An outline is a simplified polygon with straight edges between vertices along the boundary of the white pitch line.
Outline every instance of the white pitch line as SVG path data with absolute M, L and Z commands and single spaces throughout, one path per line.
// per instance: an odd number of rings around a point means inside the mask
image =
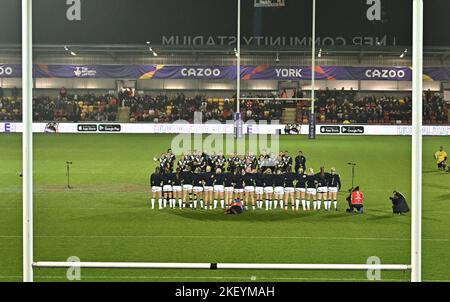
M 394 238 L 372 237 L 318 237 L 296 236 L 238 236 L 194 235 L 36 235 L 35 238 L 85 238 L 89 239 L 104 238 L 141 238 L 170 239 L 172 238 L 177 239 L 181 239 L 185 238 L 190 239 L 288 239 L 295 240 L 293 239 L 302 240 L 355 240 L 378 241 L 410 241 L 410 238 Z M 450 241 L 450 238 L 425 238 L 424 241 L 441 241 L 445 242 Z M 0 235 L 0 238 L 22 238 L 22 236 L 10 235 Z
M 134 280 L 140 279 L 143 280 L 160 280 L 199 279 L 222 280 L 248 280 L 252 281 L 265 280 L 276 280 L 280 281 L 284 280 L 311 281 L 371 281 L 363 278 L 337 278 L 303 277 L 263 277 L 253 276 L 249 277 L 227 276 L 85 276 L 81 278 L 81 282 L 83 279 L 102 280 L 110 279 L 117 280 L 123 279 Z M 67 280 L 67 276 L 35 276 L 35 279 L 54 279 Z M 22 276 L 0 276 L 0 279 L 16 279 L 22 278 Z M 379 281 L 391 281 L 403 282 L 409 279 L 383 279 Z M 423 280 L 426 281 L 438 281 L 436 280 Z M 439 282 L 443 282 L 441 279 Z
M 41 235 L 41 236 L 35 234 L 34 238 L 94 238 L 92 239 L 101 238 L 141 238 L 172 239 L 170 238 L 179 239 L 185 238 L 192 239 L 284 239 L 319 240 L 370 240 L 377 241 L 375 240 L 386 241 L 408 241 L 411 239 L 401 238 L 379 238 L 375 237 L 371 238 L 369 237 L 365 238 L 357 237 L 314 237 L 292 236 L 237 236 L 195 235 L 127 235 Z M 0 236 L 0 238 L 22 238 L 22 236 Z

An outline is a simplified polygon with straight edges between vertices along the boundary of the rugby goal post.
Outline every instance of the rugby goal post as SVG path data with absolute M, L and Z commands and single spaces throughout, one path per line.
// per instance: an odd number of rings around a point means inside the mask
M 421 101 L 416 101 L 413 105 L 412 161 L 412 216 L 411 239 L 411 264 L 280 264 L 256 264 L 234 263 L 229 264 L 211 263 L 138 263 L 116 262 L 79 262 L 33 261 L 33 198 L 32 115 L 32 0 L 22 0 L 22 57 L 23 123 L 22 146 L 23 158 L 23 277 L 23 282 L 33 282 L 33 268 L 67 268 L 71 267 L 90 268 L 104 268 L 117 269 L 121 268 L 140 269 L 252 269 L 279 270 L 411 270 L 411 282 L 421 282 L 421 187 L 422 183 L 421 174 L 422 134 L 421 130 L 422 118 L 422 110 Z M 423 0 L 413 0 L 413 100 L 422 100 L 423 19 Z M 238 0 L 240 15 L 240 0 Z M 237 55 L 240 56 L 240 48 Z
M 47 262 L 43 261 L 33 263 L 33 266 L 39 268 L 70 268 L 74 267 L 85 268 L 94 268 L 98 269 L 107 268 L 113 268 L 120 269 L 124 268 L 143 269 L 195 269 L 218 270 L 298 270 L 380 270 L 405 271 L 411 269 L 410 265 L 384 264 L 267 264 L 223 263 L 157 263 L 115 262 Z

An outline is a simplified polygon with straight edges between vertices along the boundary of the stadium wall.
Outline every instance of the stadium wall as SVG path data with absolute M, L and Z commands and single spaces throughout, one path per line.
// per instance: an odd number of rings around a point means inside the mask
M 214 81 L 210 80 L 167 80 L 154 79 L 150 80 L 137 80 L 137 89 L 145 92 L 178 91 L 207 92 L 208 96 L 215 97 L 230 97 L 234 94 L 236 87 L 235 81 L 229 80 Z M 40 95 L 57 95 L 61 87 L 71 90 L 82 91 L 99 91 L 105 93 L 109 91 L 116 91 L 116 79 L 67 79 L 45 78 L 34 79 L 35 94 Z M 328 81 L 316 80 L 316 89 L 340 89 L 344 87 L 347 90 L 352 89 L 356 91 L 401 91 L 399 92 L 411 91 L 411 82 L 399 81 L 340 81 L 332 80 Z M 278 91 L 280 82 L 276 81 L 257 80 L 255 81 L 241 81 L 241 89 L 243 92 L 270 91 Z M 13 87 L 21 88 L 22 84 L 21 79 L 15 78 L 0 78 L 0 87 L 4 87 L 6 96 L 10 94 Z M 424 90 L 441 91 L 441 82 L 435 81 L 424 81 Z M 311 90 L 310 81 L 301 81 L 300 84 L 303 90 Z
M 234 123 L 223 124 L 215 123 L 196 124 L 182 123 L 162 124 L 140 123 L 142 124 L 126 123 L 33 123 L 33 132 L 38 133 L 70 133 L 85 134 L 89 133 L 94 134 L 194 134 L 234 134 Z M 390 125 L 316 125 L 316 132 L 320 135 L 347 135 L 351 136 L 360 135 L 369 135 L 404 136 L 411 135 L 412 130 L 412 126 Z M 245 123 L 243 129 L 244 134 L 259 134 L 274 135 L 283 134 L 285 125 L 281 124 L 259 124 Z M 450 126 L 422 126 L 423 135 L 430 136 L 450 136 Z M 0 123 L 0 133 L 22 133 L 22 127 L 21 123 Z M 300 135 L 307 135 L 309 131 L 309 125 L 302 125 L 300 129 Z

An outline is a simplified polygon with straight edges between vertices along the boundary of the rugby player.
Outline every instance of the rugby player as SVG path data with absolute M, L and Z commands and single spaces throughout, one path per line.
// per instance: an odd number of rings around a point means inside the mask
M 278 200 L 281 208 L 283 208 L 284 192 L 284 174 L 282 174 L 282 170 L 277 170 L 277 174 L 273 175 L 274 196 L 274 209 L 276 209 L 278 205 Z
M 255 175 L 255 191 L 257 207 L 260 208 L 262 208 L 263 204 L 264 194 L 264 177 L 262 173 L 261 172 L 261 168 Z
M 166 158 L 166 154 L 164 153 L 163 153 L 159 156 L 161 157 L 154 157 L 153 160 L 159 162 L 159 167 L 161 172 L 165 171 L 168 167 L 168 162 Z
M 208 205 L 210 210 L 214 206 L 212 205 L 213 195 L 214 178 L 214 174 L 211 171 L 211 167 L 207 165 L 206 170 L 206 172 L 202 174 L 203 178 L 204 190 L 204 201 L 205 205 L 204 209 L 208 209 Z
M 213 153 L 211 155 L 207 155 L 207 165 L 211 167 L 211 171 L 215 171 L 216 167 L 216 164 L 218 156 L 217 156 L 215 152 L 211 152 Z
M 311 200 L 313 201 L 314 209 L 316 209 L 317 205 L 316 197 L 317 193 L 317 181 L 315 173 L 314 175 L 314 171 L 311 167 L 308 174 L 306 178 L 306 183 L 307 187 L 306 194 L 306 204 L 308 212 L 310 210 L 310 206 Z
M 285 210 L 289 210 L 288 209 L 289 200 L 291 203 L 291 209 L 294 210 L 295 200 L 295 192 L 294 183 L 297 178 L 297 174 L 290 171 L 284 174 L 284 183 L 285 187 L 284 188 L 285 206 Z M 297 205 L 297 209 L 298 211 L 298 207 Z
M 306 160 L 305 156 L 304 156 L 302 151 L 299 151 L 298 154 L 295 159 L 295 172 L 298 173 L 301 168 L 304 171 L 306 171 Z
M 160 169 L 159 167 L 156 167 L 154 172 L 151 176 L 150 179 L 150 183 L 152 192 L 151 205 L 152 209 L 154 209 L 156 198 L 158 201 L 159 209 L 162 209 L 162 185 L 161 187 L 162 182 L 161 178 Z
M 238 199 L 243 201 L 244 184 L 243 181 L 243 174 L 241 173 L 246 173 L 237 168 L 236 168 L 232 177 L 232 182 L 234 190 L 234 199 Z
M 169 170 L 169 168 L 166 168 L 168 169 L 164 171 L 161 176 L 162 180 L 163 190 L 163 196 L 164 198 L 163 203 L 163 207 L 166 208 L 167 206 L 167 202 L 172 200 L 172 176 Z
M 298 174 L 296 174 L 296 185 L 295 189 L 296 195 L 296 208 L 298 211 L 299 205 L 301 200 L 303 210 L 306 211 L 306 198 L 305 200 L 306 194 L 306 184 L 307 176 L 302 168 L 298 169 Z
M 222 174 L 222 170 L 221 168 L 217 168 L 214 177 L 214 205 L 213 205 L 215 210 L 216 209 L 219 198 L 220 198 L 220 205 L 222 209 L 225 207 L 224 192 L 224 184 L 225 176 L 226 175 Z
M 336 169 L 335 168 L 331 168 L 330 178 L 328 184 L 329 197 L 328 202 L 328 209 L 331 209 L 331 202 L 333 202 L 334 208 L 336 211 L 338 210 L 337 205 L 337 195 L 341 188 L 341 183 L 339 174 L 336 173 Z
M 285 168 L 285 172 L 291 172 L 292 168 L 292 165 L 293 161 L 291 156 L 290 156 L 288 151 L 285 151 L 283 155 L 283 160 Z
M 227 173 L 224 173 L 223 178 L 224 185 L 225 199 L 226 206 L 229 206 L 233 200 L 233 194 L 234 190 L 233 183 L 233 176 L 230 171 L 230 167 L 228 167 L 228 169 Z
M 259 173 L 264 173 L 266 169 L 266 157 L 265 159 L 264 155 L 260 155 L 257 161 L 257 166 L 259 169 Z
M 166 156 L 168 164 L 168 165 L 170 172 L 173 171 L 175 160 L 176 158 L 172 151 L 172 149 L 168 149 Z
M 436 160 L 438 169 L 441 170 L 445 171 L 446 168 L 447 154 L 444 150 L 443 146 L 440 146 L 439 151 L 436 152 L 434 156 Z
M 265 201 L 266 207 L 266 211 L 267 211 L 272 208 L 272 195 L 274 191 L 273 184 L 273 177 L 272 172 L 270 168 L 268 168 L 263 175 L 264 183 L 264 191 L 266 200 Z
M 219 168 L 222 170 L 220 171 L 225 171 L 225 165 L 227 161 L 225 157 L 222 153 L 219 153 L 219 154 L 215 162 L 215 167 L 216 169 Z
M 234 174 L 236 167 L 236 163 L 237 163 L 239 159 L 236 153 L 232 153 L 234 154 L 230 156 L 227 161 L 228 161 L 228 166 L 230 171 L 229 171 L 230 173 Z
M 330 177 L 328 173 L 324 171 L 326 170 L 325 169 L 322 165 L 322 167 L 320 167 L 320 173 L 316 173 L 317 187 L 317 204 L 314 204 L 314 210 L 321 210 L 321 204 L 323 200 L 325 209 L 326 210 L 327 210 L 328 200 L 328 182 Z
M 203 179 L 200 167 L 197 167 L 194 174 L 193 175 L 193 184 L 194 204 L 194 209 L 196 209 L 199 201 L 200 203 L 200 207 L 203 208 Z
M 261 155 L 257 157 L 250 153 L 244 156 L 239 156 L 235 153 L 227 160 L 223 154 L 209 156 L 208 154 L 198 151 L 182 155 L 178 163 L 175 173 L 171 170 L 175 161 L 174 155 L 169 148 L 168 153 L 163 153 L 159 159 L 155 158 L 159 165 L 150 177 L 151 191 L 151 208 L 155 209 L 155 202 L 158 201 L 159 209 L 166 208 L 168 202 L 169 208 L 185 208 L 188 203 L 191 208 L 196 208 L 199 202 L 202 209 L 216 209 L 219 202 L 221 208 L 229 206 L 236 198 L 254 209 L 263 207 L 263 203 L 265 199 L 266 210 L 275 209 L 280 205 L 281 209 L 288 210 L 290 204 L 292 210 L 298 211 L 301 204 L 304 211 L 311 210 L 311 200 L 314 210 L 320 210 L 323 201 L 325 210 L 331 210 L 331 204 L 337 211 L 337 196 L 341 186 L 340 177 L 333 167 L 328 174 L 322 166 L 319 173 L 315 174 L 313 169 L 309 169 L 307 176 L 301 166 L 305 163 L 296 159 L 296 169 L 298 173 L 292 171 L 292 159 L 287 151 L 281 152 L 277 155 L 271 154 Z M 448 157 L 442 147 L 435 155 L 440 168 Z
M 179 168 L 177 168 L 176 173 L 173 174 L 171 178 L 172 180 L 172 187 L 173 197 L 169 204 L 171 208 L 175 208 L 177 200 L 178 200 L 179 208 L 181 209 L 183 208 L 182 193 L 182 178 L 180 174 L 181 172 Z
M 244 170 L 243 175 L 244 188 L 245 196 L 245 202 L 248 206 L 251 202 L 252 208 L 254 211 L 255 209 L 255 202 L 254 198 L 255 186 L 255 173 L 252 173 L 253 171 L 249 172 L 251 173 L 246 173 Z
M 183 207 L 185 207 L 189 202 L 189 207 L 191 208 L 193 207 L 192 203 L 193 183 L 193 175 L 191 171 L 191 167 L 190 165 L 186 165 L 186 167 L 184 171 L 180 173 L 180 176 L 182 180 L 183 202 Z

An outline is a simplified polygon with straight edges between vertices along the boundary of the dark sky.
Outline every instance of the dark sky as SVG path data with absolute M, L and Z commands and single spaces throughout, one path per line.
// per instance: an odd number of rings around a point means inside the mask
M 82 21 L 69 22 L 66 18 L 66 0 L 33 0 L 34 42 L 41 44 L 139 44 L 149 40 L 158 45 L 164 36 L 179 35 L 228 36 L 236 34 L 236 0 L 82 0 Z M 359 36 L 381 36 L 386 35 L 391 38 L 395 37 L 397 45 L 411 45 L 412 0 L 380 0 L 382 4 L 382 21 L 368 21 L 366 17 L 367 4 L 365 0 L 317 0 L 317 36 L 343 37 L 350 40 Z M 311 0 L 286 0 L 286 8 L 254 9 L 252 0 L 242 0 L 243 5 L 242 18 L 242 34 L 249 36 L 253 35 L 274 36 L 309 36 L 311 31 Z M 450 1 L 446 0 L 425 1 L 425 44 L 432 46 L 450 46 Z M 0 43 L 20 43 L 20 0 L 0 0 Z

